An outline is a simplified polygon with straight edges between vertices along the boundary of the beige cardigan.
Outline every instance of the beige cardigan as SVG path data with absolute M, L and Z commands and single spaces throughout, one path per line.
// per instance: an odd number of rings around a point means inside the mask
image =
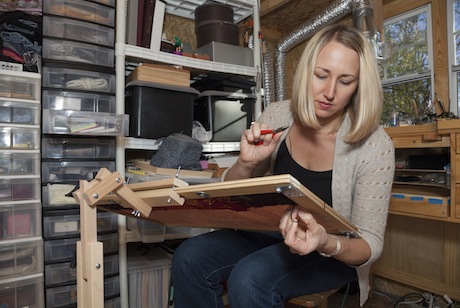
M 360 291 L 360 304 L 363 305 L 367 299 L 370 288 L 369 283 L 370 269 L 372 264 L 378 259 L 382 252 L 393 178 L 394 174 L 394 147 L 391 140 L 381 126 L 364 141 L 357 145 L 349 145 L 342 140 L 350 128 L 350 120 L 347 116 L 338 132 L 335 148 L 332 178 L 332 197 L 334 209 L 358 227 L 364 240 L 368 243 L 371 249 L 371 258 L 365 263 L 356 267 Z M 292 125 L 293 119 L 290 109 L 290 101 L 272 102 L 265 110 L 257 122 L 269 124 L 272 128 Z M 267 170 L 267 174 L 271 174 L 280 144 L 272 156 L 269 170 Z M 283 133 L 282 140 L 286 137 L 288 130 Z

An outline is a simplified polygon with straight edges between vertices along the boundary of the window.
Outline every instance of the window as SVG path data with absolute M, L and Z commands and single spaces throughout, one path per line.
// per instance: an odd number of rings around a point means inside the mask
M 429 113 L 433 96 L 432 59 L 431 17 L 430 6 L 425 6 L 415 10 L 384 21 L 385 42 L 390 50 L 388 59 L 380 63 L 380 71 L 384 93 L 384 107 L 381 124 L 390 124 L 393 113 L 399 113 L 406 116 L 409 121 L 417 121 L 422 119 L 424 114 Z
M 450 0 L 447 5 L 448 13 L 447 11 L 448 21 L 448 35 L 450 39 L 448 41 L 449 51 L 449 61 L 451 69 L 451 80 L 450 93 L 452 109 L 451 111 L 458 115 L 459 108 L 460 102 L 460 0 Z

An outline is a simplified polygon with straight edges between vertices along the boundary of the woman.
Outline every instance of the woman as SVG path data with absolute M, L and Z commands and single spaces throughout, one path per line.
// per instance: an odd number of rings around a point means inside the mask
M 295 76 L 291 100 L 269 104 L 258 121 L 242 134 L 239 159 L 223 176 L 225 181 L 274 174 L 289 173 L 360 229 L 362 237 L 357 239 L 331 235 L 308 213 L 299 208 L 294 208 L 284 214 L 280 221 L 280 232 L 254 232 L 235 230 L 221 230 L 186 240 L 175 252 L 172 267 L 175 296 L 174 301 L 175 307 L 222 307 L 221 292 L 226 285 L 231 308 L 283 307 L 283 303 L 292 297 L 341 287 L 358 278 L 361 306 L 367 300 L 369 289 L 369 269 L 382 252 L 394 167 L 394 147 L 389 137 L 378 124 L 382 107 L 382 92 L 375 57 L 366 39 L 354 28 L 342 25 L 333 25 L 320 30 L 309 42 L 301 58 Z M 261 135 L 261 130 L 286 126 L 291 127 L 283 133 Z

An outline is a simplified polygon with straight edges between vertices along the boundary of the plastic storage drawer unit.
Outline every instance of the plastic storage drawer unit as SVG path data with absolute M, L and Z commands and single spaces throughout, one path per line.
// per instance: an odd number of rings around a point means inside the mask
M 134 81 L 127 84 L 126 91 L 125 110 L 130 116 L 130 123 L 129 136 L 142 138 L 159 139 L 167 136 L 173 133 L 182 133 L 191 136 L 193 124 L 193 108 L 194 100 L 199 93 L 196 89 L 188 87 L 183 87 L 167 85 L 142 81 Z
M 30 204 L 10 204 L 0 205 L 0 243 L 4 240 L 11 240 L 21 238 L 42 236 L 41 212 L 42 208 L 40 203 L 32 203 Z
M 79 159 L 83 160 L 90 159 L 97 159 L 102 160 L 107 159 L 111 159 L 115 160 L 116 156 L 115 154 L 116 146 L 115 140 L 111 137 L 110 139 L 94 138 L 73 138 L 69 137 L 57 138 L 52 138 L 42 137 L 42 158 L 74 159 Z
M 44 271 L 43 260 L 43 240 L 39 237 L 38 237 L 24 239 L 12 240 L 0 242 L 0 280 L 28 275 L 36 274 Z
M 113 7 L 109 7 L 95 3 L 92 3 L 88 1 L 74 0 L 48 0 L 43 2 L 43 12 L 59 16 L 63 16 L 86 21 L 94 22 L 110 26 L 115 26 L 115 10 Z
M 8 71 L 8 75 L 0 74 L 0 97 L 10 97 L 23 99 L 36 100 L 40 100 L 41 80 L 36 78 L 31 78 L 24 76 L 15 76 L 16 73 Z
M 43 35 L 48 36 L 74 40 L 95 44 L 108 46 L 111 47 L 114 45 L 114 36 L 115 30 L 112 28 L 87 22 L 58 17 L 48 16 L 43 16 Z
M 45 265 L 45 286 L 55 286 L 60 284 L 71 283 L 75 283 L 77 280 L 77 270 L 73 261 L 68 261 L 66 262 L 57 263 L 49 264 Z M 117 275 L 119 271 L 119 255 L 112 255 L 104 257 L 104 264 L 103 268 L 105 277 Z
M 58 110 L 66 110 L 85 111 L 92 112 L 115 113 L 116 109 L 116 101 L 115 96 L 108 95 L 104 95 L 82 92 L 63 91 L 55 90 L 43 90 L 43 100 L 42 98 L 43 109 Z
M 45 255 L 45 262 L 55 262 L 70 261 L 75 259 L 76 253 L 76 244 L 79 238 L 70 238 L 68 239 L 46 240 L 44 245 Z M 110 233 L 108 234 L 102 234 L 97 236 L 97 239 L 103 243 L 103 250 L 104 254 L 112 254 L 118 252 L 118 233 Z
M 70 307 L 74 307 L 77 303 L 77 284 L 72 285 L 49 288 L 46 289 L 46 308 Z M 104 297 L 109 298 L 116 297 L 120 292 L 120 286 L 119 275 L 114 277 L 104 279 Z
M 94 45 L 83 43 L 64 40 L 44 38 L 43 41 L 43 58 L 46 59 L 67 61 L 95 65 L 97 65 L 114 68 L 114 50 L 110 48 Z
M 93 91 L 109 93 L 115 93 L 115 75 L 94 71 L 64 68 L 50 67 L 43 67 L 43 87 L 49 87 L 70 90 L 74 90 Z M 94 107 L 92 111 L 96 111 Z M 112 111 L 111 109 L 106 111 Z
M 45 307 L 44 298 L 44 292 L 43 273 L 31 275 L 12 280 L 9 280 L 5 282 L 0 281 L 0 307 L 25 307 L 36 308 Z
M 35 176 L 28 178 L 8 178 L 0 179 L 0 202 L 27 200 L 40 200 L 40 180 L 39 176 Z
M 29 125 L 40 125 L 40 112 L 41 108 L 39 103 L 29 102 L 23 102 L 15 101 L 10 99 L 6 99 L 0 98 L 0 123 L 22 124 Z
M 95 176 L 101 168 L 107 168 L 110 172 L 115 172 L 115 161 L 88 161 L 84 162 L 80 161 L 71 161 L 59 162 L 53 161 L 55 162 L 42 162 L 42 181 L 45 183 L 49 182 L 54 183 L 66 183 L 77 184 L 81 180 L 85 180 L 89 181 L 94 179 Z
M 3 151 L 0 155 L 0 176 L 13 175 L 40 175 L 40 160 L 39 153 L 16 152 L 12 151 Z
M 248 128 L 252 121 L 254 102 L 255 104 L 255 96 L 249 94 L 214 91 L 203 91 L 195 102 L 194 108 L 194 118 L 200 122 L 207 131 L 212 131 L 213 135 L 211 141 L 220 142 L 235 142 L 239 141 L 244 130 Z

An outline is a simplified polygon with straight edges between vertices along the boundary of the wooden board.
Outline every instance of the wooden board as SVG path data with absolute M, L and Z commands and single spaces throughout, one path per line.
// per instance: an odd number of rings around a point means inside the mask
M 174 192 L 186 200 L 183 205 L 164 205 L 152 204 L 153 209 L 149 216 L 139 218 L 173 227 L 232 228 L 254 230 L 269 230 L 278 231 L 279 222 L 283 213 L 295 205 L 302 207 L 314 215 L 318 222 L 322 224 L 330 234 L 345 234 L 359 237 L 359 230 L 352 224 L 297 181 L 294 177 L 287 175 L 277 175 L 239 180 L 187 186 L 174 188 Z M 116 204 L 104 204 L 97 207 L 129 216 L 133 210 Z M 149 203 L 149 199 L 159 194 L 155 190 L 149 191 L 134 192 L 143 200 Z M 100 202 L 104 203 L 105 197 Z

